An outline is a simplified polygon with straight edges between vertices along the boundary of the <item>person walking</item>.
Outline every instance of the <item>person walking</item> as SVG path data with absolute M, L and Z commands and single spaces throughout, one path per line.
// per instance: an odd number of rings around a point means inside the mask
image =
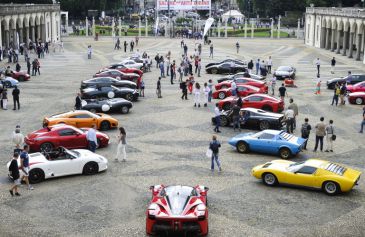
M 361 123 L 361 128 L 359 132 L 359 133 L 363 133 L 363 129 L 365 125 L 365 109 L 363 114 L 363 116 L 362 114 L 363 119 Z
M 215 116 L 215 126 L 214 130 L 216 133 L 220 133 L 221 131 L 219 130 L 220 124 L 220 120 L 221 112 L 219 108 L 219 104 L 217 102 L 214 110 Z
M 248 62 L 247 69 L 248 67 L 248 72 L 249 74 L 252 73 L 253 67 L 254 67 L 253 60 L 251 60 Z
M 36 66 L 37 64 L 36 70 L 36 74 L 38 71 L 38 75 L 40 75 L 40 61 L 38 59 L 34 59 L 36 60 Z
M 240 45 L 238 41 L 236 44 L 236 49 L 237 55 L 239 52 Z
M 122 161 L 125 162 L 127 157 L 126 150 L 126 132 L 124 128 L 122 127 L 120 127 L 119 130 L 119 135 L 117 137 L 117 144 L 118 142 L 116 157 L 115 156 L 115 161 L 119 161 L 119 157 L 120 159 L 122 156 Z
M 162 61 L 159 63 L 160 71 L 160 76 L 161 78 L 165 78 L 165 72 L 164 65 L 164 61 Z
M 188 87 L 189 93 L 192 94 L 193 90 L 193 86 L 195 82 L 195 80 L 193 74 L 191 73 L 189 78 L 188 81 L 189 79 Z
M 175 75 L 175 61 L 173 61 L 173 62 L 170 66 L 170 80 L 171 84 L 175 84 L 173 82 Z
M 347 91 L 346 83 L 344 81 L 340 87 L 340 105 L 345 105 L 345 98 Z
M 91 45 L 89 45 L 87 49 L 88 60 L 89 59 L 93 58 L 92 57 L 92 50 L 93 52 Z
M 260 59 L 257 59 L 256 64 L 255 62 L 256 75 L 259 75 L 260 63 Z
M 21 147 L 24 143 L 24 136 L 20 131 L 20 125 L 17 125 L 15 129 L 15 131 L 13 131 L 12 138 L 12 142 L 14 143 L 15 147 L 16 150 L 20 149 L 21 152 Z
M 126 53 L 127 52 L 127 48 L 128 44 L 127 41 L 124 41 L 124 52 Z
M 179 74 L 179 81 L 180 83 L 183 82 L 183 72 L 184 68 L 183 70 L 183 64 L 181 63 L 177 70 L 177 71 Z
M 240 111 L 241 107 L 236 103 L 236 105 L 235 103 L 232 109 L 232 114 L 233 126 L 235 132 L 236 128 L 240 131 L 241 131 L 239 119 L 240 119 Z
M 18 191 L 18 187 L 21 183 L 20 180 L 20 176 L 18 164 L 18 159 L 19 155 L 18 153 L 14 153 L 10 164 L 8 170 L 9 170 L 9 174 L 12 178 L 14 183 L 12 185 L 9 191 L 11 195 L 12 196 L 17 195 L 15 196 L 20 196 L 19 192 Z
M 204 107 L 207 107 L 208 100 L 210 91 L 210 89 L 208 85 L 208 83 L 204 83 Z
M 287 133 L 291 134 L 293 133 L 294 121 L 294 110 L 288 107 L 289 108 L 285 111 L 284 115 L 286 123 L 286 127 Z
M 331 105 L 333 106 L 335 102 L 336 106 L 338 106 L 338 100 L 340 95 L 340 91 L 341 91 L 339 86 L 338 83 L 336 83 L 333 96 Z
M 214 162 L 216 163 L 218 167 L 218 171 L 220 172 L 222 171 L 221 166 L 221 164 L 219 158 L 219 149 L 221 146 L 220 142 L 217 139 L 216 135 L 213 135 L 212 140 L 209 145 L 209 149 L 212 151 L 211 164 L 211 171 L 214 171 Z
M 21 70 L 21 67 L 19 63 L 17 62 L 15 71 L 18 72 L 22 71 Z
M 333 152 L 333 143 L 334 131 L 333 120 L 329 120 L 329 124 L 326 127 L 326 148 L 325 152 Z
M 36 76 L 37 70 L 37 62 L 35 58 L 32 62 L 32 76 Z
M 271 56 L 269 56 L 269 58 L 267 62 L 267 66 L 268 74 L 271 74 L 272 65 L 273 65 Z
M 88 148 L 90 151 L 95 153 L 97 145 L 98 145 L 97 141 L 96 132 L 96 126 L 94 123 L 91 128 L 87 131 L 86 136 L 86 138 L 88 142 Z
M 290 99 L 290 106 L 289 104 L 288 108 L 293 110 L 294 112 L 293 124 L 293 128 L 296 129 L 296 119 L 298 115 L 299 110 L 297 105 L 291 97 Z
M 27 66 L 27 72 L 29 76 L 30 74 L 31 66 L 30 59 L 28 56 L 26 60 Z
M 199 83 L 195 83 L 195 87 L 193 91 L 194 95 L 194 107 L 198 106 L 199 108 L 200 106 L 200 102 L 201 88 Z
M 19 100 L 20 91 L 17 86 L 14 86 L 14 88 L 12 92 L 13 99 L 13 103 L 14 105 L 13 110 L 16 110 L 16 105 L 18 105 L 18 110 L 20 109 L 20 105 Z
M 301 137 L 305 139 L 306 139 L 306 140 L 303 145 L 303 149 L 306 150 L 307 150 L 307 144 L 310 134 L 311 129 L 311 125 L 309 123 L 309 119 L 307 118 L 305 118 L 303 125 L 302 123 L 301 132 Z
M 4 88 L 2 92 L 1 99 L 2 97 L 2 106 L 3 110 L 7 110 L 7 104 L 8 100 L 7 93 L 7 88 Z
M 185 43 L 183 48 L 184 50 L 184 56 L 188 56 L 187 55 L 188 48 L 186 44 Z
M 75 107 L 74 105 L 75 110 L 81 110 L 82 106 L 82 102 L 81 95 L 80 93 L 77 93 L 77 95 L 75 99 Z
M 145 97 L 144 91 L 145 89 L 145 84 L 143 79 L 140 84 L 140 93 L 141 97 Z
M 231 92 L 232 96 L 237 96 L 237 86 L 235 81 L 234 79 L 231 83 Z
M 287 91 L 285 86 L 283 82 L 280 88 L 279 86 L 279 92 L 281 100 L 284 101 L 285 97 L 286 95 L 287 97 Z
M 161 77 L 159 77 L 157 82 L 157 86 L 156 91 L 158 98 L 162 98 L 161 93 Z
M 331 74 L 334 74 L 336 62 L 335 57 L 333 57 L 331 61 Z
M 321 63 L 319 58 L 318 57 L 315 61 L 315 63 L 317 70 L 317 75 L 321 74 L 320 73 L 320 67 Z
M 180 85 L 180 89 L 182 90 L 182 94 L 181 98 L 183 101 L 185 97 L 185 100 L 188 100 L 187 95 L 187 85 L 189 82 L 187 79 L 185 82 L 181 82 Z
M 209 59 L 210 57 L 213 58 L 213 53 L 214 47 L 213 49 L 213 45 L 211 42 L 210 47 L 210 52 Z
M 198 74 L 198 77 L 201 77 L 201 73 L 200 75 L 201 71 L 201 60 L 199 57 L 198 62 L 197 70 Z
M 208 102 L 211 102 L 212 99 L 213 85 L 212 79 L 209 79 L 208 82 L 208 86 L 210 90 L 208 96 Z
M 316 87 L 315 94 L 320 95 L 321 89 L 321 81 L 319 73 L 317 76 Z
M 319 122 L 315 125 L 315 134 L 316 132 L 315 146 L 313 151 L 316 152 L 319 144 L 320 144 L 320 150 L 323 151 L 323 139 L 326 134 L 326 126 L 324 122 L 324 117 L 321 117 Z
M 21 180 L 24 180 L 27 186 L 28 186 L 28 190 L 33 190 L 34 188 L 30 185 L 29 180 L 29 153 L 28 155 L 29 149 L 29 147 L 26 143 L 23 147 L 23 150 L 20 155 L 20 169 L 23 171 L 24 175 L 25 176 L 21 177 Z
M 275 75 L 273 75 L 270 81 L 271 88 L 272 94 L 271 92 L 272 96 L 274 96 L 275 93 L 276 83 L 277 80 Z

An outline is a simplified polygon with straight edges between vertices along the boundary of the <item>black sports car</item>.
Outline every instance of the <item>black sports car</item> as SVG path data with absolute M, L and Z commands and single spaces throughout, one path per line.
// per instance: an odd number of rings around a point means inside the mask
M 247 78 L 251 78 L 257 80 L 264 80 L 265 78 L 265 77 L 250 73 L 246 72 L 240 72 L 233 75 L 229 75 L 218 79 L 218 83 L 220 83 L 224 81 L 236 79 L 245 77 Z
M 261 130 L 270 129 L 276 129 L 280 130 L 285 125 L 284 116 L 283 114 L 268 112 L 260 109 L 250 108 L 244 108 L 240 110 L 244 112 L 244 116 L 246 119 L 244 124 L 240 124 L 241 128 L 257 129 Z M 227 111 L 223 111 L 220 117 L 221 126 L 232 126 L 233 120 L 232 109 Z M 213 116 L 212 121 L 215 125 L 215 119 Z
M 246 63 L 244 61 L 235 59 L 226 59 L 222 61 L 217 63 L 209 63 L 205 66 L 206 68 L 210 67 L 214 65 L 218 65 L 224 63 L 230 63 L 232 62 L 236 64 L 242 65 L 246 65 Z
M 127 114 L 132 107 L 133 106 L 132 102 L 129 101 L 122 98 L 115 98 L 113 99 L 87 99 L 82 101 L 82 110 L 89 110 L 90 112 L 97 113 L 97 112 L 108 113 L 116 112 L 120 113 Z
M 330 89 L 334 89 L 336 84 L 337 83 L 341 83 L 345 82 L 349 85 L 351 85 L 355 84 L 359 82 L 365 81 L 365 74 L 354 74 L 354 75 L 339 78 L 335 78 L 328 80 L 327 81 L 327 88 Z
M 136 101 L 138 98 L 139 94 L 136 89 L 126 88 L 118 88 L 114 86 L 109 86 L 111 87 L 99 87 L 95 88 L 91 87 L 87 88 L 81 90 L 81 98 L 84 99 L 109 98 L 123 98 L 130 101 Z
M 275 71 L 273 75 L 275 76 L 277 80 L 283 80 L 287 78 L 295 79 L 295 77 L 296 69 L 294 67 L 290 66 L 279 66 Z
M 247 70 L 245 65 L 234 63 L 236 62 L 225 62 L 227 63 L 223 63 L 206 67 L 206 72 L 209 74 L 224 74 L 231 73 L 231 74 L 240 72 L 244 72 Z
M 131 88 L 132 89 L 136 89 L 137 87 L 136 83 L 126 80 L 120 80 L 110 77 L 100 77 L 98 78 L 94 78 L 82 81 L 81 84 L 81 89 L 83 89 L 89 87 L 107 87 L 111 86 Z

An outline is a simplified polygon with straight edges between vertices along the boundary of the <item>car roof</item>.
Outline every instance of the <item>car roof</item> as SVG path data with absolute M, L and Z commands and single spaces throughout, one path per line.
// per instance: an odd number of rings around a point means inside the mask
M 86 110 L 74 110 L 72 111 L 65 112 L 63 113 L 55 114 L 49 117 L 55 118 L 66 117 L 68 117 L 73 115 L 84 114 L 88 114 L 92 113 Z
M 282 130 L 277 130 L 268 129 L 261 131 L 268 134 L 277 135 L 283 132 Z
M 58 124 L 50 126 L 49 125 L 49 129 L 52 131 L 56 131 L 68 128 L 75 130 L 75 127 L 70 125 L 64 124 Z
M 318 168 L 322 168 L 323 166 L 324 165 L 330 163 L 327 161 L 316 159 L 309 159 L 307 160 L 306 160 L 304 164 L 308 166 L 310 166 Z
M 259 96 L 264 97 L 270 99 L 277 100 L 278 101 L 280 100 L 269 95 L 260 93 L 256 93 L 258 94 L 253 94 L 246 97 Z

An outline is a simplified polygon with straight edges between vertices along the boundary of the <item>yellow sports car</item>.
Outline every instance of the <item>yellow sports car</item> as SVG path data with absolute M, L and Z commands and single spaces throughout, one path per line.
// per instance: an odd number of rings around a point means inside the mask
M 263 180 L 263 183 L 269 186 L 274 186 L 278 184 L 307 187 L 317 189 L 322 189 L 327 195 L 334 195 L 340 192 L 348 192 L 356 185 L 362 172 L 349 168 L 345 167 L 342 165 L 326 161 L 315 159 L 310 159 L 303 162 L 294 162 L 283 160 L 274 160 L 257 166 L 252 169 L 252 175 L 257 178 Z

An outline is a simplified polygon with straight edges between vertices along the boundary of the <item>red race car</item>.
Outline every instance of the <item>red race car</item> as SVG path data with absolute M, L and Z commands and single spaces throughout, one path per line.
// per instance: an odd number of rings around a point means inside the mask
M 21 72 L 12 71 L 11 76 L 13 78 L 19 81 L 28 81 L 30 79 L 30 75 L 26 73 L 28 72 L 24 71 L 19 71 Z
M 348 96 L 349 103 L 354 104 L 360 105 L 365 104 L 365 92 L 353 92 L 355 93 L 350 93 Z
M 261 81 L 249 78 L 238 78 L 236 79 L 235 80 L 236 84 L 242 84 L 254 86 L 259 88 L 263 87 L 268 88 L 268 87 L 266 84 L 266 82 Z M 229 81 L 224 81 L 215 85 L 215 89 L 218 90 L 225 88 L 230 88 L 233 81 L 234 80 L 227 80 Z
M 91 128 L 83 128 L 79 129 L 75 127 L 69 125 L 65 125 L 56 125 L 40 129 L 29 134 L 25 138 L 25 143 L 29 145 L 32 151 L 43 151 L 48 152 L 53 150 L 54 148 L 63 147 L 69 149 L 88 148 L 88 143 L 86 137 L 86 132 Z M 109 142 L 109 137 L 105 134 L 97 131 L 96 134 L 98 142 L 98 147 L 104 147 L 108 146 Z
M 239 96 L 244 97 L 252 94 L 259 93 L 267 93 L 267 87 L 262 87 L 260 88 L 248 85 L 242 84 L 237 84 L 237 91 Z M 231 88 L 224 88 L 226 89 L 221 89 L 214 92 L 213 93 L 212 97 L 215 99 L 223 99 L 232 95 L 232 93 Z
M 348 88 L 346 88 L 348 93 L 361 92 L 365 92 L 365 81 L 352 85 L 347 85 L 346 87 Z
M 178 186 L 172 186 L 156 185 L 150 187 L 152 194 L 152 199 L 146 212 L 146 231 L 147 235 L 155 235 L 161 233 L 168 234 L 177 232 L 187 234 L 195 234 L 200 236 L 204 236 L 208 235 L 208 220 L 207 197 L 208 188 L 200 185 L 193 187 L 176 185 Z
M 113 69 L 118 70 L 124 73 L 133 73 L 137 74 L 141 76 L 143 75 L 143 71 L 135 68 L 128 68 L 122 64 L 116 63 L 117 64 L 112 64 L 106 67 L 101 69 L 99 72 L 101 72 Z
M 120 80 L 127 80 L 135 82 L 138 86 L 140 84 L 141 80 L 142 80 L 140 75 L 133 73 L 124 73 L 118 70 L 113 69 L 105 71 L 97 73 L 92 77 L 111 77 Z
M 282 112 L 284 109 L 284 102 L 279 99 L 273 97 L 265 94 L 253 94 L 242 99 L 242 108 L 249 108 L 247 107 L 261 109 L 267 111 L 278 113 Z M 232 96 L 218 102 L 219 108 L 225 110 L 229 110 L 232 106 L 232 105 L 236 103 L 238 99 L 238 97 L 236 97 Z

